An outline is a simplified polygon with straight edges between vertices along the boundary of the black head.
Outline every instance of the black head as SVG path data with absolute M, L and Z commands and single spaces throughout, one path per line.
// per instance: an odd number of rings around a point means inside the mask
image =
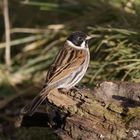
M 77 32 L 74 32 L 66 39 L 71 42 L 75 45 L 80 47 L 83 42 L 86 41 L 87 35 L 83 32 L 79 31 L 75 31 Z

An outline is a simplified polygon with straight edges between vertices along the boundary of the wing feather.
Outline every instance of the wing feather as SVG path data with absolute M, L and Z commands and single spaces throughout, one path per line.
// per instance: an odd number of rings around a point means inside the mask
M 52 65 L 48 71 L 47 78 L 47 84 L 59 81 L 60 79 L 64 79 L 66 77 L 79 67 L 80 65 L 84 63 L 85 59 L 86 52 L 83 50 L 77 50 L 74 48 L 66 46 L 64 46 L 59 53 L 54 61 Z

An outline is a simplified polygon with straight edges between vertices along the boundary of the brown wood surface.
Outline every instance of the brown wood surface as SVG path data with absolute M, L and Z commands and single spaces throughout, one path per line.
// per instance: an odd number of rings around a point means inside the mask
M 101 140 L 99 139 L 112 140 L 132 139 L 140 140 L 140 84 L 135 83 L 123 82 L 117 82 L 105 81 L 101 82 L 91 89 L 83 88 L 79 88 L 78 91 L 72 90 L 68 92 L 62 92 L 55 90 L 48 96 L 48 103 L 40 107 L 40 113 L 35 113 L 32 117 L 26 116 L 21 116 L 20 120 L 17 125 L 29 127 L 32 126 L 51 127 L 58 136 L 63 140 Z

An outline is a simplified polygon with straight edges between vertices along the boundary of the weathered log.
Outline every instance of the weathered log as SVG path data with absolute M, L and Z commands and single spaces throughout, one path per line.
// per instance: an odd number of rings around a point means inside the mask
M 46 119 L 42 119 L 46 122 L 42 126 L 51 127 L 60 138 L 64 140 L 96 140 L 103 139 L 107 140 L 124 139 L 135 139 L 140 140 L 140 84 L 124 82 L 109 82 L 105 81 L 98 84 L 93 90 L 85 89 L 81 89 L 81 88 L 77 91 L 72 90 L 72 91 L 60 93 L 60 91 L 54 90 L 48 97 L 48 103 L 46 110 L 41 111 L 46 113 Z M 20 123 L 21 126 L 41 126 L 41 123 L 33 125 L 38 119 L 35 121 L 35 115 L 31 116 L 33 121 L 33 122 L 30 121 L 31 125 L 27 123 L 30 117 L 28 116 L 24 116 Z

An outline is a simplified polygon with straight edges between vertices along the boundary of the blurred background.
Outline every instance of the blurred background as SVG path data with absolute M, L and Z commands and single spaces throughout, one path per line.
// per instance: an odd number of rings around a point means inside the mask
M 22 128 L 15 128 L 15 121 L 21 107 L 31 99 L 38 93 L 42 86 L 49 66 L 53 60 L 58 51 L 63 45 L 67 37 L 71 32 L 79 30 L 83 31 L 90 35 L 91 34 L 99 35 L 99 37 L 93 39 L 90 43 L 91 60 L 89 68 L 85 76 L 82 80 L 80 84 L 94 89 L 95 82 L 106 80 L 112 80 L 127 81 L 140 82 L 140 25 L 140 0 L 45 0 L 1 0 L 0 3 L 0 139 L 3 140 L 28 140 L 32 139 L 37 140 L 47 140 L 45 139 L 54 140 L 58 138 L 49 130 L 45 128 L 28 128 L 30 129 Z

